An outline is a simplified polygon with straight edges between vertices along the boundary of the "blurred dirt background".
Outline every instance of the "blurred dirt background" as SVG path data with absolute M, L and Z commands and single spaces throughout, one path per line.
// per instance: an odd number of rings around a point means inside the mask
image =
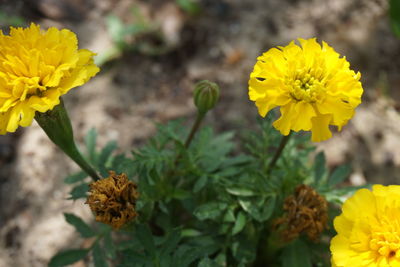
M 18 24 L 25 26 L 33 21 L 45 28 L 52 26 L 69 28 L 78 34 L 80 48 L 91 49 L 99 54 L 98 59 L 102 64 L 102 71 L 87 84 L 70 92 L 65 99 L 74 127 L 77 140 L 81 143 L 86 132 L 94 127 L 99 131 L 99 146 L 112 139 L 117 140 L 122 152 L 138 146 L 155 132 L 154 123 L 184 116 L 189 122 L 195 113 L 191 98 L 192 86 L 197 80 L 208 79 L 221 84 L 222 94 L 220 103 L 206 120 L 220 130 L 239 130 L 245 127 L 254 127 L 257 111 L 247 96 L 247 81 L 257 56 L 273 46 L 286 44 L 292 39 L 315 37 L 326 41 L 350 61 L 353 69 L 361 72 L 365 92 L 362 103 L 354 119 L 330 140 L 317 145 L 325 150 L 330 168 L 349 161 L 353 166 L 353 173 L 348 182 L 353 184 L 372 183 L 397 184 L 400 180 L 400 117 L 398 111 L 400 107 L 400 42 L 391 32 L 388 16 L 388 2 L 384 0 L 200 0 L 191 5 L 189 1 L 155 0 L 0 0 L 0 23 L 4 32 L 8 32 L 8 26 Z M 67 201 L 69 188 L 61 182 L 65 176 L 76 171 L 77 167 L 50 142 L 37 124 L 0 138 L 0 266 L 46 266 L 49 258 L 62 248 L 82 245 L 71 227 L 64 221 L 63 212 L 74 212 L 89 222 L 92 217 L 88 208 L 82 201 Z M 121 36 L 121 25 L 137 27 L 129 34 Z M 74 266 L 83 266 L 82 262 Z

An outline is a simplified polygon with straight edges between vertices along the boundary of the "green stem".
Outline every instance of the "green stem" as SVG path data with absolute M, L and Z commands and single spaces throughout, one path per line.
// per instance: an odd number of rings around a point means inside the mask
M 197 115 L 195 122 L 193 125 L 189 135 L 186 140 L 185 144 L 185 148 L 188 148 L 195 134 L 199 128 L 200 125 L 205 115 L 205 113 L 202 113 L 198 112 Z
M 77 165 L 78 163 L 78 166 L 90 176 L 91 176 L 94 181 L 101 179 L 99 175 L 88 162 L 84 159 L 82 155 L 77 148 L 75 144 L 71 149 L 67 150 L 63 150 Z
M 195 122 L 192 127 L 190 132 L 186 140 L 184 145 L 186 149 L 189 147 L 195 135 L 195 134 L 199 128 L 204 117 L 205 117 L 205 113 L 198 112 L 197 115 Z M 172 169 L 169 170 L 166 175 L 166 179 L 175 175 L 176 173 L 176 167 L 178 163 L 182 156 L 180 152 L 176 157 L 173 163 Z
M 283 151 L 289 140 L 292 133 L 291 131 L 287 136 L 283 136 L 280 143 L 278 148 L 273 158 L 269 164 L 268 167 L 268 173 L 272 172 L 271 171 L 275 166 L 277 161 L 281 155 Z
M 61 99 L 60 104 L 55 107 L 51 110 L 44 113 L 36 113 L 35 118 L 38 123 L 53 143 L 54 143 L 66 154 L 75 162 L 81 167 L 81 169 L 91 176 L 94 181 L 101 179 L 99 175 L 93 168 L 84 158 L 79 151 L 74 141 L 72 126 L 69 117 Z

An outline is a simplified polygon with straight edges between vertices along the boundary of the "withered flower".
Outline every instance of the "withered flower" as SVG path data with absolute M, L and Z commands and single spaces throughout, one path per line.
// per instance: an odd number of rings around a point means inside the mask
M 137 185 L 133 182 L 128 180 L 126 174 L 117 175 L 114 171 L 109 171 L 109 177 L 104 179 L 99 180 L 90 184 L 90 195 L 88 196 L 86 204 L 88 204 L 96 216 L 96 221 L 102 222 L 111 225 L 114 229 L 118 229 L 136 217 L 137 213 L 135 209 L 136 203 L 139 196 L 137 189 Z
M 287 197 L 284 202 L 284 207 L 285 215 L 282 217 L 277 219 L 274 223 L 275 228 L 281 232 L 281 237 L 285 242 L 289 242 L 297 238 L 302 233 L 306 234 L 310 240 L 317 241 L 320 235 L 327 226 L 328 217 L 327 208 L 327 201 L 312 188 L 309 186 L 303 184 L 296 187 L 295 194 Z

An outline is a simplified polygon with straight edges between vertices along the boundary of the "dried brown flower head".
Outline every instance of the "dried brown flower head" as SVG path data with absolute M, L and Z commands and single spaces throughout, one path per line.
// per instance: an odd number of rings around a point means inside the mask
M 284 206 L 285 215 L 282 217 L 277 219 L 274 223 L 275 228 L 281 231 L 281 235 L 284 241 L 289 242 L 297 238 L 301 233 L 305 233 L 312 241 L 317 241 L 320 235 L 327 226 L 328 216 L 327 201 L 312 188 L 306 185 L 299 185 L 296 189 L 294 195 L 290 195 L 285 199 Z
M 96 216 L 96 221 L 102 222 L 111 225 L 113 228 L 118 229 L 128 222 L 135 218 L 137 215 L 135 208 L 137 198 L 138 200 L 139 195 L 136 184 L 129 180 L 125 174 L 117 175 L 114 171 L 109 171 L 109 177 L 104 179 L 99 180 L 90 184 L 90 195 L 88 196 L 86 204 L 88 204 Z

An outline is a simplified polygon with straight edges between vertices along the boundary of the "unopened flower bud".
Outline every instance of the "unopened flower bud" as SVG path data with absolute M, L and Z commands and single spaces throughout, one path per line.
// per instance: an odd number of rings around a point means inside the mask
M 204 114 L 215 106 L 219 98 L 220 92 L 219 86 L 215 83 L 211 82 L 207 80 L 204 80 L 199 82 L 195 85 L 194 96 L 194 102 L 195 104 L 198 109 L 199 113 Z

